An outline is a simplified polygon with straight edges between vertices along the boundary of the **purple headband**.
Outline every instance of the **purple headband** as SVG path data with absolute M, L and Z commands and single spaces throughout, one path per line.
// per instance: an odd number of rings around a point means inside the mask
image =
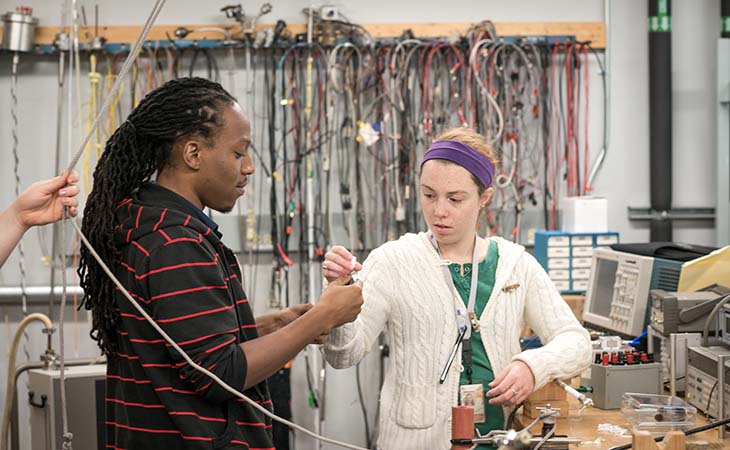
M 485 188 L 490 188 L 494 174 L 494 167 L 491 161 L 483 154 L 477 151 L 471 147 L 461 142 L 453 140 L 439 140 L 434 142 L 425 153 L 421 164 L 421 168 L 426 161 L 434 159 L 448 160 L 465 168 L 482 182 Z

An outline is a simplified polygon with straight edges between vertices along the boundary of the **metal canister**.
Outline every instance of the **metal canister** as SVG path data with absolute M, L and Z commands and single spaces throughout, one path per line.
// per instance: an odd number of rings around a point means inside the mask
M 38 19 L 32 16 L 32 8 L 23 6 L 18 6 L 15 12 L 9 12 L 0 16 L 3 26 L 2 49 L 18 52 L 30 52 L 35 48 L 33 43 L 35 27 L 38 23 Z

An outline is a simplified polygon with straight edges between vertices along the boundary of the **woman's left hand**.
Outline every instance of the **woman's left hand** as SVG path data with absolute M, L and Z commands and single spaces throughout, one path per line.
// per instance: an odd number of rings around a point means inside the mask
M 515 406 L 521 402 L 532 392 L 535 382 L 534 376 L 528 365 L 520 360 L 516 360 L 507 366 L 488 386 L 491 388 L 486 395 L 490 398 L 489 403 L 509 407 Z

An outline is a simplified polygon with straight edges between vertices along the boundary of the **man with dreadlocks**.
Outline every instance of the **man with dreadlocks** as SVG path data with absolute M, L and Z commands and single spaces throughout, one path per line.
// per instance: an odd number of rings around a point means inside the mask
M 201 211 L 205 206 L 224 213 L 232 209 L 255 169 L 249 152 L 251 125 L 234 98 L 218 84 L 198 77 L 173 80 L 148 94 L 110 138 L 94 172 L 94 183 L 83 216 L 83 231 L 129 292 L 164 331 L 196 362 L 264 407 L 272 408 L 265 380 L 310 343 L 329 330 L 355 319 L 362 305 L 360 285 L 346 286 L 342 279 L 326 290 L 315 305 L 300 306 L 255 319 L 241 284 L 241 273 L 234 254 L 223 244 L 215 223 Z M 86 247 L 82 249 L 79 271 L 86 309 L 93 310 L 92 335 L 108 358 L 106 401 L 107 449 L 273 449 L 270 420 L 252 406 L 237 398 L 188 364 L 179 353 L 167 344 L 112 283 Z M 148 181 L 156 173 L 156 183 Z

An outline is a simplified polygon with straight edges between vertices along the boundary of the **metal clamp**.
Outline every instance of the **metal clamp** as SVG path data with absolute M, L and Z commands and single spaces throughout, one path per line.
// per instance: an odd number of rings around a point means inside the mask
M 247 15 L 240 4 L 236 5 L 228 5 L 220 9 L 227 17 L 235 20 L 241 24 L 241 30 L 244 35 L 252 35 L 255 31 L 256 25 L 262 16 L 266 15 L 272 11 L 272 5 L 266 1 L 261 7 L 258 14 L 252 17 Z

